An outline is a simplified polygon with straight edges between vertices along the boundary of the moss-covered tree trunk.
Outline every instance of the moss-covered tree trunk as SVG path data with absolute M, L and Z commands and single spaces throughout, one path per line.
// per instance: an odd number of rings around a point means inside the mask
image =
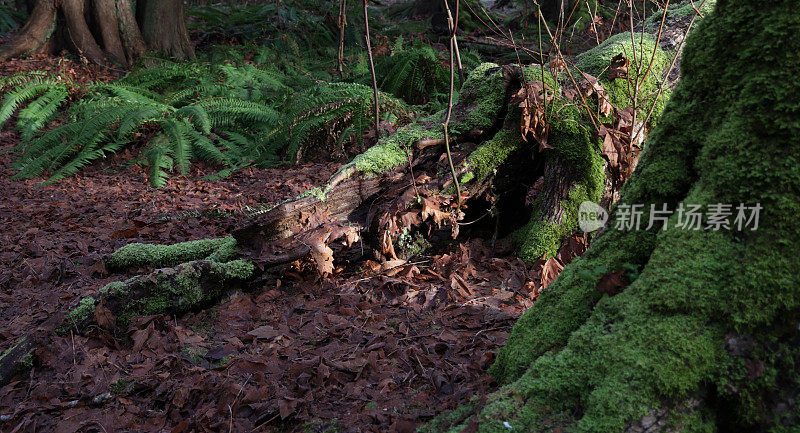
M 476 401 L 427 425 L 425 431 L 473 431 L 592 432 L 787 432 L 799 429 L 800 351 L 800 264 L 797 216 L 800 212 L 800 122 L 800 85 L 796 79 L 800 64 L 800 15 L 788 11 L 797 5 L 790 1 L 719 0 L 715 11 L 689 39 L 682 64 L 683 77 L 657 129 L 652 133 L 637 170 L 614 207 L 609 226 L 583 258 L 568 266 L 517 324 L 491 371 L 505 386 L 482 402 Z M 641 274 L 623 276 L 622 292 L 613 296 L 602 292 L 610 278 L 601 276 L 636 268 Z M 652 204 L 656 210 L 674 210 L 665 229 L 660 221 L 650 230 L 646 230 Z M 630 221 L 632 206 L 642 204 L 642 230 L 628 230 L 617 226 Z M 702 221 L 683 227 L 692 205 L 701 205 Z M 717 225 L 714 215 L 727 217 L 731 227 Z M 752 211 L 760 209 L 756 230 Z M 744 219 L 739 219 L 739 205 L 744 205 Z
M 15 57 L 24 57 L 41 52 L 57 52 L 65 48 L 95 63 L 113 62 L 125 66 L 129 65 L 149 48 L 177 58 L 194 57 L 185 22 L 182 0 L 156 1 L 138 0 L 135 17 L 131 0 L 37 0 L 26 25 L 17 33 L 13 39 L 0 49 L 0 62 Z

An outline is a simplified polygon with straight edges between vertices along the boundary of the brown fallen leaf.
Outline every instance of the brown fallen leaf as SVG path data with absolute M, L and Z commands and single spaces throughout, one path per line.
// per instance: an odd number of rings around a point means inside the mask
M 112 330 L 115 326 L 116 321 L 111 311 L 105 306 L 105 302 L 103 298 L 101 298 L 95 309 L 94 315 L 96 323 L 102 328 L 108 330 Z
M 541 272 L 541 276 L 542 288 L 546 288 L 551 282 L 555 280 L 562 270 L 563 270 L 564 266 L 557 258 L 551 257 L 545 261 Z
M 546 149 L 553 148 L 547 144 L 549 128 L 549 123 L 547 119 L 546 108 L 547 104 L 553 99 L 553 93 L 551 88 L 541 81 L 532 81 L 527 83 L 512 97 L 510 102 L 517 103 L 522 109 L 520 128 L 523 140 L 527 141 L 527 135 L 530 133 L 539 144 L 539 151 Z
M 624 271 L 616 271 L 614 272 L 610 272 L 602 276 L 597 283 L 597 290 L 610 296 L 613 296 L 621 292 L 628 284 L 622 278 Z
M 256 328 L 246 334 L 254 337 L 258 339 L 270 340 L 275 338 L 283 334 L 278 330 L 273 327 L 268 325 L 264 325 Z
M 619 78 L 627 79 L 628 75 L 629 60 L 621 53 L 612 58 L 611 65 L 610 65 L 608 78 L 613 81 L 614 79 Z

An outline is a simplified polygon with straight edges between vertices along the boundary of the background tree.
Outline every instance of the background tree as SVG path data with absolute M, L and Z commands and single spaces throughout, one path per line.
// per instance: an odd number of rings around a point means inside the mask
M 75 52 L 92 62 L 101 63 L 110 60 L 121 65 L 129 65 L 148 48 L 155 50 L 176 58 L 192 58 L 194 54 L 185 23 L 183 0 L 137 0 L 135 11 L 129 0 L 37 0 L 33 5 L 28 21 L 12 40 L 0 50 L 0 62 L 15 57 L 23 57 L 42 52 L 55 52 L 65 49 Z

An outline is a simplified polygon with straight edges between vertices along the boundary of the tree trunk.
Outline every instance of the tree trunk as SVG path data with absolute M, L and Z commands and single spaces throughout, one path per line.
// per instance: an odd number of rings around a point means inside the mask
M 137 8 L 137 20 L 140 25 L 144 39 L 149 48 L 179 59 L 194 58 L 194 49 L 189 39 L 185 21 L 185 17 L 183 0 L 139 0 Z
M 139 0 L 137 8 L 139 19 L 135 17 L 130 0 L 37 0 L 27 23 L 10 42 L 0 49 L 0 62 L 15 57 L 24 57 L 44 51 L 55 52 L 67 49 L 94 63 L 102 64 L 110 60 L 120 65 L 129 66 L 149 48 L 177 58 L 189 58 L 194 56 L 193 50 L 185 24 L 183 2 L 179 0 L 163 1 Z
M 800 33 L 800 15 L 785 13 L 793 1 L 718 0 L 715 12 L 703 21 L 688 42 L 682 64 L 684 75 L 655 131 L 651 132 L 643 158 L 614 208 L 608 227 L 582 258 L 566 268 L 516 324 L 490 373 L 506 385 L 483 402 L 464 407 L 457 416 L 438 418 L 421 431 L 488 431 L 671 432 L 734 432 L 796 431 L 800 422 L 798 401 L 800 350 L 800 287 L 797 225 L 800 165 L 794 156 L 799 150 L 800 87 L 794 75 L 800 65 L 800 40 L 788 36 Z M 705 214 L 699 229 L 682 227 L 677 210 L 698 204 Z M 673 212 L 666 228 L 660 223 L 646 231 L 651 208 L 661 210 L 663 205 Z M 633 205 L 642 205 L 644 225 L 638 230 L 625 229 Z M 727 216 L 730 227 L 715 225 L 713 218 L 719 203 L 732 205 Z M 739 204 L 744 204 L 746 220 L 760 210 L 757 227 L 737 224 Z M 762 59 L 773 59 L 765 70 Z

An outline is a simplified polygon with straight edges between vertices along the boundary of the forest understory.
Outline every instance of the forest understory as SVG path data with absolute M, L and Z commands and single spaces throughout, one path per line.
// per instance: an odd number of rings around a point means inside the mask
M 174 430 L 265 431 L 272 429 L 324 431 L 332 426 L 353 431 L 411 431 L 420 421 L 490 389 L 491 379 L 484 373 L 515 320 L 536 297 L 526 282 L 538 277 L 532 267 L 511 256 L 497 258 L 487 243 L 477 240 L 388 272 L 348 269 L 319 281 L 315 273 L 289 269 L 251 290 L 234 292 L 209 309 L 177 317 L 162 315 L 136 318 L 120 337 L 98 328 L 85 335 L 52 336 L 30 373 L 30 380 L 15 381 L 0 389 L 0 403 L 3 429 L 23 428 L 62 432 L 106 430 L 158 431 L 170 425 Z M 2 277 L 2 338 L 7 344 L 68 309 L 78 300 L 119 277 L 104 270 L 103 259 L 117 248 L 132 242 L 168 244 L 223 235 L 245 207 L 279 202 L 295 196 L 329 178 L 340 164 L 319 164 L 269 169 L 247 169 L 225 180 L 203 181 L 209 168 L 200 167 L 160 189 L 149 188 L 144 169 L 124 163 L 131 157 L 123 154 L 55 185 L 37 188 L 39 181 L 9 181 L 10 160 L 8 152 L 2 154 L 4 203 L 0 260 L 7 265 Z M 19 139 L 14 131 L 4 131 L 0 140 L 5 151 Z M 132 345 L 119 339 L 130 336 Z
M 0 1 L 0 430 L 12 432 L 499 432 L 792 432 L 797 423 L 798 349 L 795 261 L 763 246 L 772 235 L 791 248 L 785 215 L 796 210 L 796 196 L 768 192 L 778 186 L 800 194 L 792 157 L 776 172 L 742 149 L 779 148 L 797 129 L 794 104 L 772 104 L 770 95 L 793 95 L 783 77 L 797 59 L 789 35 L 800 23 L 750 0 L 485 2 L 476 0 L 357 3 L 344 0 L 253 2 L 87 0 Z M 622 230 L 620 207 L 641 202 L 646 220 L 658 205 L 741 200 L 766 204 L 762 232 L 660 229 Z M 760 51 L 768 60 L 790 51 L 781 68 L 756 69 L 751 60 Z M 603 225 L 585 228 L 585 204 L 602 207 Z M 736 33 L 749 22 L 769 22 L 758 35 Z M 740 257 L 768 265 L 737 269 Z M 734 68 L 712 70 L 729 59 Z

